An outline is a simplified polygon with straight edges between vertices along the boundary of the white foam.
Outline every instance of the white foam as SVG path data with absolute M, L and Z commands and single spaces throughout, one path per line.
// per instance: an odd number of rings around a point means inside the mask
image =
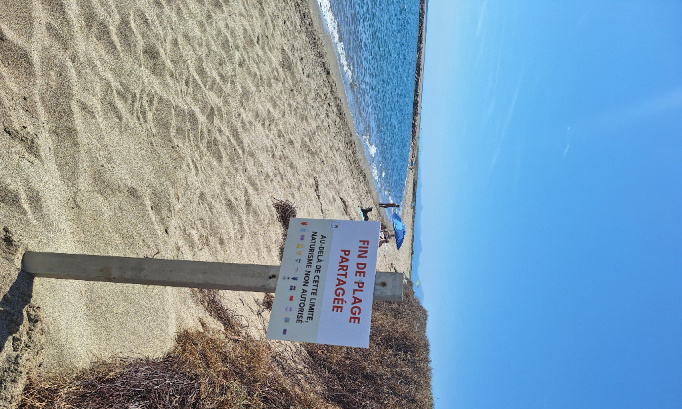
M 378 174 L 377 168 L 375 163 L 371 163 L 371 172 L 373 177 L 377 184 L 377 187 L 381 187 L 381 183 L 379 179 Z
M 368 144 L 368 151 L 371 157 L 374 158 L 377 149 L 376 145 Z
M 376 153 L 377 149 L 376 145 L 372 144 L 369 140 L 369 135 L 362 135 L 361 139 L 363 143 L 367 148 L 368 153 L 373 159 Z
M 326 23 L 331 38 L 336 48 L 338 54 L 339 62 L 343 69 L 349 83 L 352 83 L 352 71 L 346 57 L 344 45 L 340 39 L 338 23 L 332 11 L 331 7 L 330 0 L 317 0 L 321 13 Z

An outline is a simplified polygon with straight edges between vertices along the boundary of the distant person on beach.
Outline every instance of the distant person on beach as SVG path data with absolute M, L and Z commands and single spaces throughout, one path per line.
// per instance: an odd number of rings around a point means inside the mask
M 382 221 L 381 226 L 381 230 L 380 234 L 379 247 L 381 247 L 384 243 L 388 243 L 390 240 L 391 236 L 386 226 Z
M 369 218 L 368 213 L 372 211 L 373 208 L 371 207 L 367 207 L 369 208 L 361 208 L 360 210 L 364 221 L 369 221 Z
M 383 230 L 380 234 L 379 243 L 379 247 L 380 247 L 384 244 L 389 242 L 390 240 L 390 234 L 387 233 L 387 231 L 385 235 Z
M 379 203 L 379 206 L 383 208 L 399 207 L 399 205 L 394 203 Z

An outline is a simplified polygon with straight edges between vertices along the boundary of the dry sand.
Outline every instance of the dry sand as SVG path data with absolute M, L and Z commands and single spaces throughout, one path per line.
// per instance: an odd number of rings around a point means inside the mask
M 184 328 L 200 328 L 199 318 L 210 321 L 187 289 L 36 279 L 18 275 L 23 250 L 266 264 L 277 264 L 281 233 L 272 198 L 291 200 L 300 217 L 358 219 L 357 206 L 376 205 L 377 197 L 357 138 L 350 124 L 337 66 L 326 37 L 322 36 L 315 0 L 287 2 L 207 0 L 0 0 L 0 228 L 8 227 L 0 246 L 0 295 L 4 295 L 0 318 L 0 401 L 14 392 L 26 374 L 42 363 L 41 370 L 78 368 L 113 355 L 161 356 L 173 346 L 175 333 Z M 402 250 L 380 248 L 378 270 L 410 273 L 412 237 L 409 233 Z M 262 330 L 251 314 L 262 294 L 222 292 L 228 304 L 234 305 L 257 332 Z M 411 232 L 412 170 L 406 188 L 404 221 Z

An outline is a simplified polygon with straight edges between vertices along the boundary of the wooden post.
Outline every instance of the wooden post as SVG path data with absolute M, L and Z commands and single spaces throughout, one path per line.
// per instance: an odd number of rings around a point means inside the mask
M 196 288 L 260 292 L 275 292 L 279 271 L 279 265 L 263 265 L 157 259 L 36 252 L 27 251 L 22 258 L 22 269 L 36 277 L 122 283 Z M 374 290 L 374 300 L 383 301 L 402 301 L 403 273 L 377 272 Z

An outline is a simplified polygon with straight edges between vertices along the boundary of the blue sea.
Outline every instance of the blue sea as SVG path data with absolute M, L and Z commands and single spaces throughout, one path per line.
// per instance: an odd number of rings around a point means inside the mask
M 408 166 L 412 127 L 419 12 L 419 0 L 317 0 L 325 27 L 335 47 L 337 58 L 344 82 L 346 94 L 356 133 L 362 142 L 381 201 L 402 204 Z

